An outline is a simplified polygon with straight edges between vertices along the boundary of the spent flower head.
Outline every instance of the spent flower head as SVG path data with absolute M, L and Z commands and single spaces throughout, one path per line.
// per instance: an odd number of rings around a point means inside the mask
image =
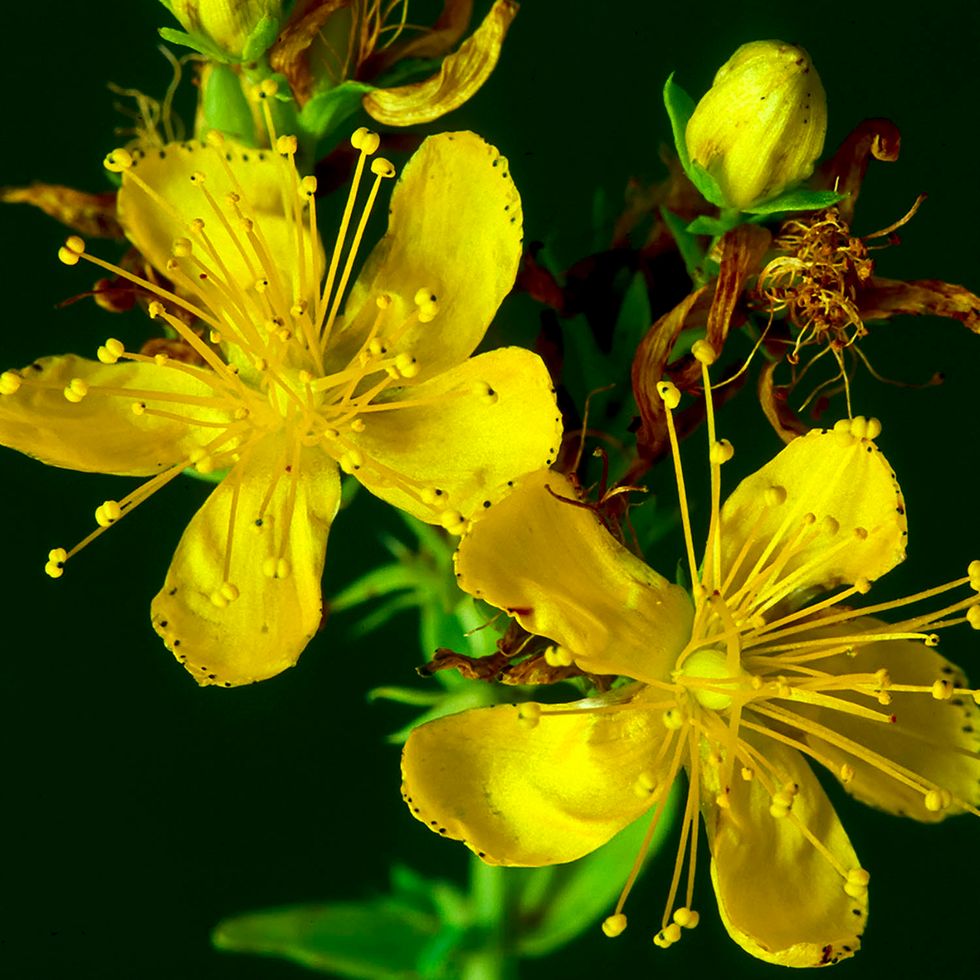
M 719 913 L 732 938 L 755 957 L 786 966 L 818 966 L 843 959 L 857 950 L 867 915 L 869 878 L 808 761 L 826 767 L 857 799 L 927 823 L 961 811 L 979 814 L 980 755 L 974 721 L 979 693 L 968 687 L 961 671 L 936 651 L 937 630 L 962 622 L 980 628 L 980 560 L 954 581 L 896 601 L 854 606 L 905 554 L 906 509 L 893 472 L 875 443 L 881 427 L 874 419 L 856 418 L 796 440 L 737 487 L 722 507 L 720 470 L 734 455 L 730 442 L 717 437 L 707 367 L 715 353 L 703 341 L 695 345 L 707 397 L 711 507 L 705 549 L 696 552 L 673 416 L 682 395 L 669 381 L 661 384 L 680 498 L 690 592 L 659 575 L 619 544 L 587 507 L 568 479 L 552 471 L 529 475 L 513 494 L 473 523 L 460 545 L 457 563 L 461 586 L 557 644 L 551 657 L 590 673 L 631 679 L 603 694 L 565 705 L 530 703 L 470 711 L 423 725 L 410 736 L 403 755 L 404 796 L 415 816 L 442 835 L 459 839 L 489 863 L 534 866 L 570 861 L 590 852 L 643 814 L 651 814 L 650 835 L 655 831 L 668 792 L 684 769 L 688 785 L 675 867 L 655 943 L 668 947 L 699 922 L 693 895 L 703 817 Z M 642 852 L 603 931 L 615 937 L 627 926 L 623 905 L 642 864 Z M 931 612 L 909 612 L 890 624 L 878 615 L 964 590 Z
M 65 354 L 0 374 L 0 442 L 59 467 L 148 478 L 137 490 L 95 509 L 97 528 L 75 547 L 52 549 L 46 571 L 58 578 L 72 556 L 186 469 L 224 476 L 184 532 L 162 589 L 152 603 L 153 627 L 199 683 L 231 686 L 269 677 L 292 665 L 321 624 L 320 582 L 328 530 L 340 504 L 340 471 L 419 519 L 459 532 L 474 511 L 491 505 L 515 478 L 552 460 L 561 434 L 551 382 L 538 356 L 512 347 L 470 357 L 513 281 L 521 250 L 521 207 L 504 157 L 468 131 L 430 137 L 408 163 L 392 195 L 388 230 L 351 284 L 358 252 L 375 199 L 396 170 L 377 155 L 378 135 L 359 129 L 351 139 L 359 157 L 333 248 L 325 255 L 317 229 L 316 178 L 299 176 L 294 164 L 295 138 L 271 134 L 275 152 L 245 150 L 212 133 L 208 141 L 112 152 L 106 165 L 121 175 L 118 209 L 126 233 L 167 285 L 105 262 L 72 235 L 59 253 L 67 265 L 87 261 L 153 295 L 148 312 L 178 337 L 184 356 L 160 346 L 152 353 L 130 350 L 118 337 L 105 340 L 93 361 Z

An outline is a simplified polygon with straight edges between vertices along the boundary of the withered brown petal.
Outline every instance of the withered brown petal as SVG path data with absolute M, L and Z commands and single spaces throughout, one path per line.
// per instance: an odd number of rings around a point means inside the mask
M 99 193 L 87 193 L 66 186 L 42 183 L 35 183 L 28 187 L 16 187 L 0 188 L 0 201 L 7 203 L 25 203 L 35 206 L 68 227 L 84 236 L 122 239 L 124 234 L 116 218 L 116 196 L 115 192 Z

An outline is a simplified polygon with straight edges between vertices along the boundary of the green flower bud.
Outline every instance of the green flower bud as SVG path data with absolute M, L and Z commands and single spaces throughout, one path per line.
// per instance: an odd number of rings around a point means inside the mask
M 173 14 L 187 33 L 187 38 L 169 38 L 175 32 L 161 31 L 168 39 L 178 40 L 206 53 L 235 61 L 259 57 L 276 38 L 283 0 L 160 0 Z
M 771 39 L 745 44 L 720 68 L 709 91 L 698 104 L 686 127 L 686 144 L 692 164 L 702 167 L 716 182 L 726 205 L 744 211 L 776 196 L 810 176 L 824 145 L 827 119 L 825 91 L 805 49 Z

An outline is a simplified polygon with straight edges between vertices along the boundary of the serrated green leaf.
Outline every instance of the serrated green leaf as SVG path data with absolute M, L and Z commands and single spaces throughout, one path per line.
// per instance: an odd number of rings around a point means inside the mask
M 212 943 L 221 950 L 281 957 L 315 970 L 358 980 L 419 980 L 421 976 L 435 977 L 441 974 L 440 963 L 432 961 L 432 944 L 443 931 L 438 915 L 422 911 L 411 902 L 382 897 L 374 901 L 300 905 L 262 911 L 225 919 L 214 929 Z M 424 958 L 428 963 L 425 974 L 419 971 L 419 963 Z M 448 946 L 443 952 L 443 961 L 452 948 Z
M 828 207 L 844 199 L 848 195 L 830 190 L 813 190 L 802 188 L 798 188 L 782 194 L 748 210 L 747 214 L 770 216 L 778 212 L 790 212 L 816 210 Z
M 602 848 L 573 863 L 545 869 L 513 870 L 510 874 L 524 877 L 518 904 L 519 934 L 517 940 L 517 953 L 526 956 L 540 956 L 560 947 L 611 912 L 650 825 L 649 814 L 622 831 Z M 647 858 L 657 851 L 670 831 L 676 814 L 679 789 L 676 784 L 664 803 L 665 811 L 659 822 L 647 853 Z

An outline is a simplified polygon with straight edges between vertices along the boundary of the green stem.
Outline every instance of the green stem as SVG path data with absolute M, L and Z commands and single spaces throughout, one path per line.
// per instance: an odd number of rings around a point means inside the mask
M 504 869 L 486 864 L 474 856 L 471 860 L 470 893 L 473 926 L 484 938 L 482 947 L 467 955 L 462 965 L 461 980 L 517 980 L 517 959 L 507 953 L 508 939 L 508 900 Z

